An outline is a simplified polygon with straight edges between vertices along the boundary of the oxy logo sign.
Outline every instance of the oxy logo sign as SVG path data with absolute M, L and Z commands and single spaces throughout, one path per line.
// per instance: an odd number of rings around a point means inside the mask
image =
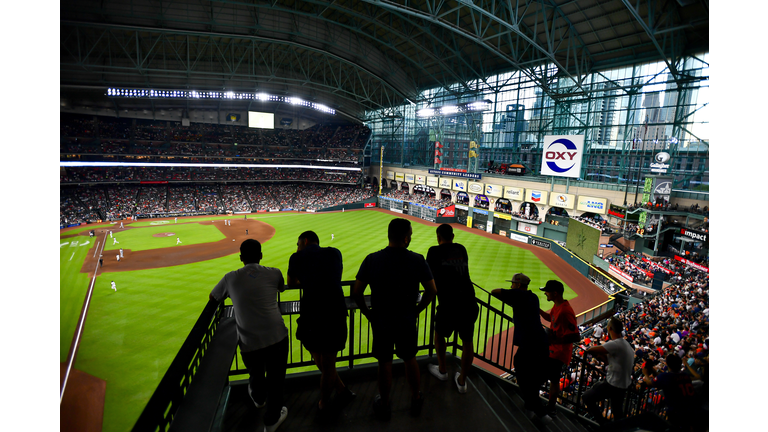
M 566 136 L 545 136 L 544 139 L 541 170 L 541 175 L 546 175 L 578 178 L 580 174 L 583 150 L 584 135 L 568 135 Z

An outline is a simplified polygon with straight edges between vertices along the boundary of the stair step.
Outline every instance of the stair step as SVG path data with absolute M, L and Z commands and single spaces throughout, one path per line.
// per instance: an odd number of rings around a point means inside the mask
M 539 430 L 527 416 L 524 409 L 512 401 L 501 386 L 499 382 L 500 378 L 495 377 L 483 371 L 480 371 L 474 376 L 479 377 L 474 381 L 481 381 L 487 392 L 480 394 L 497 413 L 503 413 L 505 416 L 504 424 L 508 425 L 509 430 L 516 431 L 538 432 Z

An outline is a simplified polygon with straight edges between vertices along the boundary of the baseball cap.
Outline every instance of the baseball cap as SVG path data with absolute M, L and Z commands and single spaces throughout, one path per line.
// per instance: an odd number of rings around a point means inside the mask
M 514 282 L 523 284 L 527 284 L 530 283 L 530 278 L 528 277 L 522 273 L 518 273 L 514 275 L 512 279 L 508 280 L 505 281 L 510 282 Z
M 561 295 L 564 291 L 564 287 L 563 285 L 560 281 L 554 280 L 548 280 L 544 287 L 540 288 L 541 291 L 556 293 L 560 293 Z

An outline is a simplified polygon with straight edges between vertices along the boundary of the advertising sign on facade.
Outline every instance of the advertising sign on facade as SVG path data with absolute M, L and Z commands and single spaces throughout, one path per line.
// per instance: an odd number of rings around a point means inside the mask
M 512 219 L 511 215 L 506 214 L 502 213 L 494 213 L 494 217 L 505 220 L 512 220 Z
M 426 181 L 426 177 L 422 175 L 416 175 L 415 178 L 414 182 L 417 184 L 419 184 L 424 185 Z
M 442 188 L 448 189 L 452 189 L 452 179 L 450 178 L 445 178 L 441 177 L 439 180 L 439 187 Z
M 633 282 L 633 277 L 623 271 L 617 267 L 613 265 L 609 265 L 609 270 L 613 271 L 619 275 L 621 277 L 629 281 L 629 282 Z
M 505 186 L 504 189 L 504 193 L 503 197 L 507 199 L 519 201 L 523 201 L 524 196 L 523 189 L 524 188 Z
M 482 175 L 478 173 L 470 173 L 458 171 L 454 171 L 446 169 L 442 169 L 438 170 L 434 169 L 429 169 L 428 172 L 430 174 L 442 176 L 447 176 L 461 178 L 471 179 L 476 180 L 480 180 L 482 177 Z
M 455 208 L 461 210 L 465 210 L 465 211 L 469 209 L 469 207 L 464 205 L 456 204 L 455 203 Z
M 583 196 L 579 196 L 577 201 L 577 205 L 576 209 L 582 211 L 595 213 L 602 214 L 606 214 L 607 205 L 607 201 L 608 200 L 594 197 Z
M 387 171 L 386 174 L 386 178 L 390 180 L 394 180 L 395 178 L 395 172 L 393 171 Z
M 404 181 L 404 173 L 395 173 L 395 180 L 400 182 Z
M 468 191 L 475 194 L 482 194 L 484 191 L 484 185 L 483 183 L 473 182 L 469 182 L 468 187 Z
M 681 228 L 681 235 L 683 235 L 692 239 L 697 240 L 703 242 L 707 242 L 708 240 L 708 234 L 703 232 L 695 231 L 683 228 Z
M 405 181 L 408 183 L 413 183 L 414 181 L 414 175 L 412 174 L 405 174 Z
M 376 207 L 376 203 L 364 203 L 364 207 L 367 208 L 372 207 Z
M 549 242 L 537 239 L 531 238 L 530 240 L 530 244 L 543 248 L 547 249 L 551 249 L 551 243 Z
M 573 209 L 575 200 L 575 195 L 568 194 L 562 193 L 556 193 L 554 192 L 550 195 L 549 204 L 551 206 L 569 209 Z
M 682 262 L 699 270 L 704 272 L 709 273 L 709 268 L 688 260 L 677 255 L 675 255 L 674 258 L 676 260 Z
M 533 225 L 525 223 L 518 223 L 518 230 L 532 235 L 537 235 L 537 233 L 538 225 Z
M 458 191 L 466 191 L 467 189 L 467 181 L 463 180 L 452 179 L 451 184 L 452 182 L 452 189 Z
M 514 233 L 510 233 L 510 239 L 511 239 L 525 243 L 528 243 L 528 237 Z
M 456 206 L 453 205 L 446 207 L 439 210 L 439 213 L 438 213 L 440 217 L 454 217 L 455 215 L 455 207 Z
M 485 195 L 493 197 L 502 197 L 503 195 L 503 187 L 499 185 L 487 184 L 485 186 Z
M 542 156 L 541 175 L 545 175 L 576 178 L 580 177 L 583 152 L 584 135 L 558 135 L 554 136 L 544 136 Z
M 426 182 L 427 186 L 436 187 L 438 187 L 439 183 L 439 178 L 437 177 L 429 177 L 429 175 L 426 179 Z
M 539 204 L 546 204 L 547 200 L 548 192 L 546 191 L 537 190 L 529 189 L 525 189 L 525 200 L 523 201 Z

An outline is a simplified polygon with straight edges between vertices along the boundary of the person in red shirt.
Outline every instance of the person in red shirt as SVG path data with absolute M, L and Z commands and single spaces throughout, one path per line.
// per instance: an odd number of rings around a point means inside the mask
M 556 404 L 563 370 L 567 368 L 571 360 L 574 342 L 581 341 L 575 314 L 569 302 L 563 298 L 564 286 L 559 280 L 549 280 L 541 290 L 545 292 L 547 300 L 555 303 L 549 313 L 540 309 L 540 316 L 551 323 L 547 332 L 549 339 L 549 356 L 545 367 L 547 379 L 550 381 L 549 402 L 546 409 L 551 417 L 556 414 Z

